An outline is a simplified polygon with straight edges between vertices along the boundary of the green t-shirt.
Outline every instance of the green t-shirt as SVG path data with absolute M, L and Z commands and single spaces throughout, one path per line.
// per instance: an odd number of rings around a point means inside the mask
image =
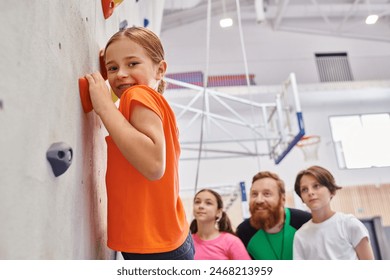
M 296 230 L 295 228 L 290 225 L 290 210 L 287 208 L 285 208 L 285 216 L 286 214 L 285 222 L 283 228 L 280 232 L 273 234 L 268 233 L 262 230 L 258 230 L 254 236 L 250 240 L 247 246 L 248 251 L 254 259 L 261 260 L 292 260 L 293 256 L 293 240 Z M 261 246 L 261 250 L 257 249 Z

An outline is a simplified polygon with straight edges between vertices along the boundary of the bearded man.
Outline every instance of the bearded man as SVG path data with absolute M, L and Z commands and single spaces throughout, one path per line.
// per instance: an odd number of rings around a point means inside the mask
M 259 260 L 293 260 L 293 239 L 296 231 L 305 223 L 311 219 L 311 214 L 305 211 L 291 208 L 285 208 L 285 190 L 284 183 L 277 174 L 267 171 L 257 173 L 253 178 L 250 191 L 249 208 L 251 214 L 250 218 L 243 221 L 237 228 L 237 236 L 241 239 L 252 259 Z

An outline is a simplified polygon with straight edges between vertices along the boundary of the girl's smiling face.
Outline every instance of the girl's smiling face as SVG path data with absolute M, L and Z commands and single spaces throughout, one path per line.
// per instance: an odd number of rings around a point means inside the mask
M 143 47 L 128 38 L 123 36 L 112 42 L 107 48 L 105 52 L 105 62 L 109 84 L 117 97 L 120 98 L 123 93 L 130 87 L 136 85 L 145 85 L 157 90 L 158 81 L 162 79 L 166 69 L 166 65 L 165 61 L 162 61 L 158 64 L 154 63 L 150 57 L 148 56 Z

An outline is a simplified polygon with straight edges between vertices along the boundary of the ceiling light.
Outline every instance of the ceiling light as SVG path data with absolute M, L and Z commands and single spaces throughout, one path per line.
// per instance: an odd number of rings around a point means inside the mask
M 233 21 L 232 18 L 228 17 L 226 14 L 226 7 L 225 0 L 223 0 L 221 1 L 222 7 L 223 16 L 221 20 L 220 19 L 220 24 L 221 28 L 225 28 L 230 27 L 233 25 Z
M 266 20 L 265 15 L 264 0 L 255 0 L 255 4 L 256 18 L 257 23 L 262 23 Z
M 369 15 L 366 19 L 365 23 L 368 24 L 375 24 L 377 21 L 379 17 L 377 16 L 379 15 Z
M 232 18 L 224 18 L 220 20 L 220 26 L 223 28 L 231 27 L 233 25 L 233 21 Z

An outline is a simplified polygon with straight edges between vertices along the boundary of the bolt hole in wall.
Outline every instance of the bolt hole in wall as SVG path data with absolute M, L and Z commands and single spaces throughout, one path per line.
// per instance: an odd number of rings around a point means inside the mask
M 61 159 L 65 157 L 65 152 L 61 151 L 59 152 L 58 153 L 58 157 Z

